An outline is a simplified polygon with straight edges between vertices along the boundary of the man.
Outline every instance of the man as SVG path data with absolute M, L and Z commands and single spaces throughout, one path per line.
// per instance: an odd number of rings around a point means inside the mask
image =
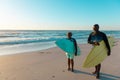
M 88 38 L 88 42 L 89 44 L 93 44 L 93 46 L 99 46 L 100 45 L 99 42 L 103 40 L 104 41 L 106 46 L 108 50 L 107 56 L 108 55 L 109 56 L 111 51 L 110 48 L 108 40 L 106 34 L 104 34 L 104 33 L 99 31 L 99 25 L 97 24 L 96 23 L 93 27 L 93 31 L 95 31 L 91 33 Z M 101 64 L 100 62 L 99 64 L 95 66 L 95 72 L 92 73 L 94 74 L 98 75 L 96 77 L 98 80 L 100 78 L 100 74 Z

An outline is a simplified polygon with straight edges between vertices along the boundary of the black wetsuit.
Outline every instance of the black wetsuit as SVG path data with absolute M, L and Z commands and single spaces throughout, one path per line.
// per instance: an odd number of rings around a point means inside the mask
M 77 55 L 77 43 L 75 39 L 74 38 L 70 38 L 70 39 L 74 44 L 76 53 L 75 51 L 75 55 Z
M 98 31 L 95 35 L 94 32 L 91 33 L 88 38 L 88 43 L 93 44 L 94 44 L 94 40 L 96 42 L 100 42 L 102 39 L 104 41 L 106 46 L 108 50 L 108 54 L 109 56 L 111 51 L 107 37 L 103 32 Z

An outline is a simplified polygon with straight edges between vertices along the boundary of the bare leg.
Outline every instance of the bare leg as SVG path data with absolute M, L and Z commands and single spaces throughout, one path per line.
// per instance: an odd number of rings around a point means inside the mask
M 97 66 L 95 66 L 95 71 L 92 73 L 95 74 L 97 73 Z
M 68 70 L 70 70 L 70 59 L 68 57 Z
M 74 72 L 74 60 L 72 58 L 71 60 L 72 72 Z
M 101 64 L 98 64 L 97 67 L 97 74 L 96 78 L 99 79 L 100 75 Z

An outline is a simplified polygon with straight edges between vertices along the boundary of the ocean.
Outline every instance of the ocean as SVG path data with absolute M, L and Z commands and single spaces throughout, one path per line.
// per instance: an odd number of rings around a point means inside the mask
M 76 39 L 78 44 L 85 44 L 87 43 L 87 39 L 89 35 L 92 31 L 90 30 L 1 30 L 0 33 L 0 55 L 7 55 L 19 53 L 25 52 L 36 51 L 46 49 L 53 47 L 56 47 L 55 42 L 55 41 L 59 39 L 66 38 L 66 33 L 68 32 L 72 32 L 73 34 L 73 38 L 75 38 Z M 120 38 L 120 31 L 113 31 L 111 30 L 107 31 L 103 30 L 102 32 L 106 33 L 107 36 L 114 36 L 114 38 Z

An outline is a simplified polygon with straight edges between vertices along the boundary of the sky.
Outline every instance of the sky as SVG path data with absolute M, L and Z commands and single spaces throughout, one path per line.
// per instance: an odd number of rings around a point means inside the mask
M 100 25 L 100 29 L 107 30 L 120 30 L 120 0 L 0 0 L 0 30 L 91 30 L 94 24 L 98 24 Z

